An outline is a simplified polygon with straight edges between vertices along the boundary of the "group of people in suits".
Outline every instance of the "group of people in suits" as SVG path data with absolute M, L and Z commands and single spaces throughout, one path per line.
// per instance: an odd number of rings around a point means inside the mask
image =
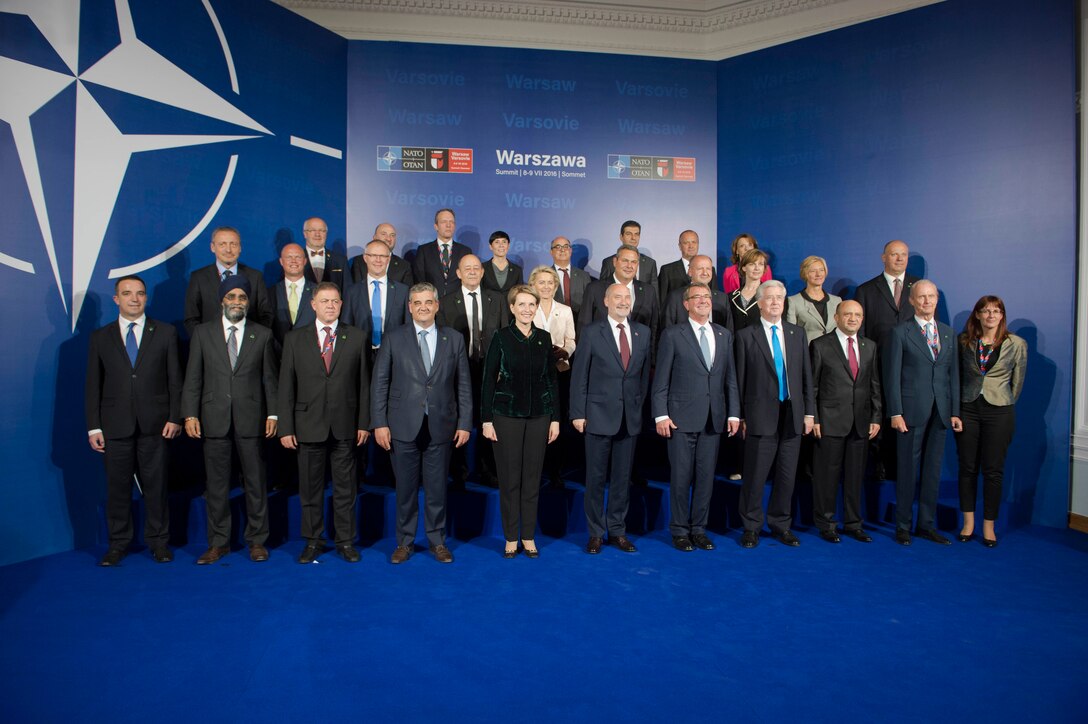
M 617 252 L 604 260 L 600 280 L 571 264 L 572 242 L 562 235 L 551 242 L 552 264 L 535 268 L 523 284 L 523 269 L 508 259 L 510 235 L 497 230 L 488 241 L 493 256 L 485 263 L 455 239 L 455 212 L 443 208 L 434 216 L 435 240 L 421 245 L 411 264 L 395 254 L 396 229 L 381 223 L 361 255 L 349 261 L 325 248 L 327 224 L 316 216 L 303 222 L 304 245 L 288 243 L 279 252 L 283 278 L 268 290 L 259 271 L 239 263 L 242 237 L 232 227 L 218 227 L 210 237 L 215 262 L 192 273 L 185 303 L 184 326 L 191 342 L 183 373 L 174 326 L 146 318 L 147 287 L 137 276 L 122 277 L 114 286 L 119 318 L 92 334 L 87 373 L 86 414 L 90 446 L 106 458 L 109 547 L 100 565 L 119 565 L 133 538 L 129 495 L 135 478 L 146 500 L 145 538 L 156 561 L 172 561 L 166 499 L 167 443 L 182 432 L 203 442 L 208 547 L 196 563 L 212 564 L 230 553 L 232 460 L 238 459 L 247 513 L 245 537 L 251 561 L 268 560 L 266 438 L 297 459 L 303 549 L 299 563 L 315 562 L 331 539 L 343 560 L 357 562 L 355 499 L 371 435 L 396 487 L 397 543 L 390 562 L 405 563 L 413 553 L 423 490 L 425 536 L 437 562 L 454 561 L 445 539 L 447 491 L 463 485 L 470 467 L 463 453 L 473 430 L 478 430 L 475 466 L 480 483 L 498 487 L 507 558 L 540 555 L 535 542 L 539 486 L 544 472 L 558 482 L 561 468 L 549 448 L 578 432 L 584 446 L 588 553 L 599 554 L 605 544 L 634 553 L 625 523 L 637 443 L 649 422 L 668 450 L 672 540 L 678 551 L 715 548 L 706 532 L 713 484 L 724 440 L 737 439 L 740 490 L 741 547 L 755 548 L 766 525 L 777 541 L 794 548 L 793 498 L 803 438 L 812 435 L 813 514 L 821 539 L 841 541 L 835 510 L 840 482 L 843 494 L 842 534 L 869 543 L 859 504 L 870 450 L 896 479 L 896 541 L 910 546 L 912 535 L 947 545 L 935 526 L 936 496 L 947 429 L 959 436 L 961 541 L 972 540 L 978 475 L 983 476 L 983 543 L 993 547 L 1004 465 L 1025 373 L 1026 344 L 1007 330 L 1003 301 L 990 295 L 978 301 L 961 336 L 936 319 L 937 285 L 905 274 L 910 249 L 898 239 L 884 246 L 884 270 L 847 301 L 823 289 L 829 267 L 821 257 L 806 257 L 800 269 L 805 288 L 788 299 L 784 283 L 769 277 L 768 257 L 749 233 L 732 241 L 732 264 L 720 278 L 692 229 L 679 236 L 680 259 L 661 267 L 638 249 L 642 227 L 630 219 L 622 224 Z M 331 531 L 324 519 L 326 472 L 332 479 Z M 762 492 L 773 469 L 772 493 L 765 513 Z

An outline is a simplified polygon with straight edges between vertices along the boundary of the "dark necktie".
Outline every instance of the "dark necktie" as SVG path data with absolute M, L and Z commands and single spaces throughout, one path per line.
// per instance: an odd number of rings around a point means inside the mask
M 479 321 L 479 305 L 477 296 L 477 292 L 469 292 L 472 299 L 471 312 L 471 355 L 474 360 L 480 359 L 482 346 L 481 337 L 481 331 Z
M 450 269 L 450 253 L 448 244 L 441 244 L 441 253 L 440 257 L 444 276 L 448 276 Z
M 900 279 L 896 278 L 893 283 L 893 296 L 896 308 L 899 308 L 901 304 L 902 287 L 902 283 Z
M 227 343 L 228 355 L 230 364 L 232 371 L 236 369 L 238 354 L 237 340 L 236 337 L 237 327 L 232 325 L 228 328 L 229 332 Z
M 134 332 L 134 327 L 136 326 L 136 322 L 129 322 L 125 343 L 126 351 L 133 369 L 135 367 L 138 351 L 138 347 Z
M 562 277 L 562 286 L 563 292 L 562 297 L 562 301 L 566 306 L 571 306 L 571 300 L 570 277 L 567 268 L 561 269 Z
M 321 354 L 327 374 L 331 372 L 331 363 L 333 351 L 333 343 L 334 337 L 330 326 L 325 326 L 323 329 L 325 336 L 321 349 Z
M 859 370 L 858 358 L 855 351 L 854 338 L 852 337 L 848 337 L 848 362 L 852 378 L 856 380 Z
M 221 275 L 221 281 L 226 279 L 233 275 L 233 273 L 230 269 L 226 269 Z
M 631 351 L 628 339 L 625 330 L 624 326 L 621 322 L 617 327 L 619 334 L 619 345 L 621 361 L 623 367 L 626 372 L 629 365 Z

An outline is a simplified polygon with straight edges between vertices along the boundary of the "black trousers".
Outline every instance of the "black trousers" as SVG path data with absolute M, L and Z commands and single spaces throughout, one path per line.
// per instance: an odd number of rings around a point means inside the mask
M 134 530 L 131 512 L 133 476 L 137 476 L 143 494 L 145 509 L 144 541 L 151 549 L 167 546 L 169 535 L 169 523 L 167 485 L 167 465 L 168 457 L 167 442 L 159 430 L 145 435 L 138 429 L 135 435 L 122 438 L 107 438 L 105 442 L 104 459 L 107 482 L 106 514 L 110 549 L 126 550 L 133 540 Z
M 791 402 L 780 403 L 778 431 L 771 435 L 747 435 L 744 447 L 743 479 L 739 499 L 739 511 L 745 531 L 761 531 L 764 520 L 762 501 L 764 487 L 773 465 L 776 469 L 766 518 L 772 533 L 783 533 L 792 527 L 792 501 L 802 434 L 792 429 Z
M 301 507 L 301 535 L 310 543 L 323 544 L 325 539 L 324 514 L 324 490 L 326 463 L 327 457 L 331 467 L 333 487 L 333 520 L 336 545 L 352 544 L 356 537 L 355 514 L 355 501 L 357 492 L 355 446 L 355 439 L 339 440 L 331 436 L 323 443 L 299 443 L 299 495 Z
M 207 535 L 209 547 L 228 547 L 231 539 L 231 519 L 229 501 L 232 466 L 232 451 L 236 449 L 241 468 L 247 515 L 245 538 L 248 545 L 263 545 L 268 538 L 269 526 L 267 513 L 266 466 L 264 455 L 264 437 L 239 437 L 232 426 L 226 437 L 217 438 L 205 437 L 203 443 L 205 467 L 205 495 L 207 514 Z
M 493 423 L 498 441 L 494 446 L 498 478 L 501 516 L 505 539 L 510 542 L 534 539 L 537 523 L 538 495 L 550 421 L 548 415 L 528 418 L 515 418 L 495 415 Z
M 869 445 L 869 438 L 858 435 L 853 428 L 847 436 L 824 436 L 815 442 L 813 457 L 813 508 L 815 525 L 822 531 L 835 530 L 835 504 L 840 477 L 843 482 L 843 528 L 848 531 L 862 529 L 861 493 Z
M 983 481 L 983 511 L 985 520 L 996 520 L 1000 507 L 1005 459 L 1015 428 L 1015 405 L 999 406 L 991 405 L 981 396 L 974 401 L 961 404 L 963 431 L 956 434 L 959 465 L 959 491 L 961 512 L 974 512 L 976 507 L 978 474 L 981 470 Z
M 722 438 L 721 434 L 713 432 L 708 423 L 707 428 L 700 432 L 688 433 L 673 430 L 667 442 L 670 465 L 670 531 L 673 536 L 686 536 L 705 533 L 713 490 L 715 469 L 720 442 Z
M 586 476 L 584 500 L 589 537 L 603 538 L 606 530 L 611 537 L 624 536 L 626 531 L 626 516 L 628 511 L 631 470 L 638 436 L 627 434 L 626 424 L 621 423 L 619 432 L 613 436 L 585 433 Z M 609 491 L 606 514 L 604 501 L 606 485 Z
M 423 487 L 425 500 L 424 521 L 426 536 L 431 546 L 444 545 L 446 525 L 447 472 L 449 468 L 452 445 L 452 441 L 435 441 L 430 436 L 427 416 L 424 416 L 421 427 L 413 441 L 392 440 L 392 460 L 396 478 L 397 522 L 397 533 L 398 545 L 413 546 L 418 525 L 419 503 L 418 498 L 419 488 Z

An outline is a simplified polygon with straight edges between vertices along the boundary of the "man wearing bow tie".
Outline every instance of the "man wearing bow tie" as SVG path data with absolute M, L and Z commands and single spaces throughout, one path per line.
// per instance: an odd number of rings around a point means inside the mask
M 346 258 L 327 249 L 326 245 L 328 232 L 327 224 L 321 218 L 313 217 L 306 220 L 303 226 L 306 254 L 305 277 L 314 284 L 326 281 L 333 283 L 340 289 L 342 294 L 344 290 L 345 272 L 347 265 Z
M 251 561 L 266 561 L 269 554 L 264 544 L 268 536 L 266 477 L 263 438 L 273 438 L 277 427 L 275 410 L 279 368 L 270 329 L 246 320 L 250 287 L 247 277 L 235 275 L 220 283 L 223 313 L 219 320 L 198 325 L 193 334 L 182 397 L 182 412 L 186 434 L 193 439 L 202 439 L 206 473 L 205 494 L 208 548 L 196 561 L 200 565 L 214 563 L 230 552 L 231 518 L 229 498 L 233 452 L 237 454 L 241 467 L 247 516 L 245 535 Z
M 893 328 L 880 350 L 887 414 L 895 437 L 897 464 L 896 499 L 896 541 L 902 545 L 911 545 L 912 505 L 918 489 L 918 512 L 915 536 L 948 546 L 950 541 L 935 531 L 935 515 L 947 428 L 959 433 L 963 429 L 960 416 L 959 362 L 952 329 L 934 319 L 939 296 L 937 288 L 931 281 L 922 279 L 914 283 L 910 292 L 910 303 L 915 311 L 914 318 Z
M 270 296 L 260 271 L 240 263 L 241 243 L 239 231 L 233 227 L 221 226 L 212 231 L 210 249 L 215 257 L 215 262 L 192 272 L 185 298 L 184 327 L 190 338 L 197 324 L 218 320 L 222 315 L 221 298 L 218 294 L 218 286 L 221 281 L 234 275 L 244 275 L 249 281 L 252 291 L 247 319 L 268 327 L 272 326 L 273 312 Z

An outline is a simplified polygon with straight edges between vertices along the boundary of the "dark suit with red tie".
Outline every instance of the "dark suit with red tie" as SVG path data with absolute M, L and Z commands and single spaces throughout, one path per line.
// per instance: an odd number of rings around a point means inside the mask
M 337 325 L 328 371 L 321 353 L 324 333 L 315 324 L 293 330 L 286 335 L 281 363 L 278 404 L 280 437 L 296 436 L 299 450 L 299 495 L 302 508 L 301 534 L 310 544 L 323 545 L 325 532 L 323 509 L 326 454 L 330 454 L 333 483 L 335 542 L 338 546 L 351 544 L 355 537 L 356 462 L 354 453 L 357 431 L 370 429 L 369 382 L 365 336 L 359 329 L 343 324 Z
M 813 462 L 813 484 L 814 516 L 817 527 L 826 531 L 835 531 L 835 502 L 840 475 L 843 479 L 843 528 L 848 532 L 860 530 L 862 526 L 860 499 L 867 454 L 870 424 L 880 424 L 882 411 L 882 387 L 875 342 L 855 334 L 854 347 L 858 368 L 855 376 L 836 330 L 813 340 L 810 346 L 816 407 L 815 424 L 820 426 L 820 437 L 816 444 Z
M 182 376 L 177 347 L 177 333 L 173 326 L 145 317 L 144 329 L 134 365 L 129 359 L 120 325 L 115 321 L 93 332 L 90 340 L 86 380 L 85 410 L 87 430 L 101 430 L 105 440 L 104 458 L 107 478 L 106 516 L 111 549 L 126 550 L 132 540 L 131 496 L 133 477 L 137 472 L 146 507 L 144 540 L 153 550 L 166 547 L 169 535 L 169 519 L 167 507 L 167 442 L 162 435 L 166 422 L 181 423 L 180 404 Z

